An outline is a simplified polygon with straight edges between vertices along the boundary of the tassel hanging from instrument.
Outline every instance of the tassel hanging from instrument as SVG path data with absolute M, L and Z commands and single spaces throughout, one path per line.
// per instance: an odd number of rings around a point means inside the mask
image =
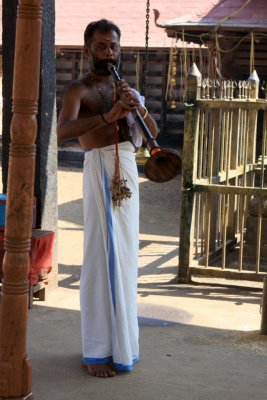
M 127 186 L 127 180 L 122 177 L 121 174 L 120 162 L 119 158 L 118 143 L 118 134 L 119 128 L 117 123 L 115 120 L 114 125 L 115 147 L 116 154 L 115 155 L 115 165 L 114 176 L 112 184 L 112 186 L 110 190 L 112 194 L 112 199 L 114 206 L 121 206 L 122 200 L 126 200 L 126 199 L 131 197 L 132 193 L 128 187 Z

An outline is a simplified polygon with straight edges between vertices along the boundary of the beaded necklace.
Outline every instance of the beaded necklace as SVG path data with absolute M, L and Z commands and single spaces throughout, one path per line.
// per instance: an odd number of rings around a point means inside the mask
M 116 152 L 115 157 L 115 164 L 114 175 L 112 183 L 110 190 L 112 194 L 112 199 L 114 206 L 121 206 L 122 200 L 126 200 L 126 199 L 131 197 L 132 193 L 127 186 L 127 180 L 123 178 L 123 174 L 121 168 L 119 157 L 119 151 L 118 147 L 119 137 L 119 127 L 117 121 L 113 122 L 115 148 Z M 91 80 L 96 88 L 97 91 L 101 99 L 105 106 L 105 112 L 110 110 L 116 101 L 116 92 L 114 83 L 111 84 L 112 92 L 112 100 L 111 104 L 108 103 L 101 89 L 92 77 Z

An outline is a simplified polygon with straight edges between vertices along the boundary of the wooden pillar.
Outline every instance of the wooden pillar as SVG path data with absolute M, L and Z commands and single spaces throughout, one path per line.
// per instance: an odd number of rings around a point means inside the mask
M 181 208 L 180 237 L 179 256 L 178 283 L 189 283 L 191 278 L 189 269 L 192 259 L 193 238 L 194 202 L 193 179 L 196 174 L 197 147 L 199 118 L 199 111 L 196 102 L 196 100 L 200 98 L 200 93 L 201 75 L 196 65 L 194 63 L 189 72 L 187 80 L 187 102 L 185 111 L 184 134 L 183 159 L 183 172 L 182 185 Z
M 1 295 L 0 318 L 0 398 L 30 399 L 32 386 L 31 379 L 31 363 L 26 352 L 26 340 L 28 309 L 28 274 L 30 266 L 29 252 L 31 243 L 32 221 L 32 211 L 34 180 L 37 126 L 36 116 L 38 109 L 42 14 L 41 5 L 41 0 L 20 0 L 17 11 L 16 36 L 13 89 L 13 115 L 11 125 L 11 141 L 9 157 L 9 166 L 7 194 L 5 238 L 5 247 L 6 251 L 3 263 L 4 276 Z
M 2 70 L 3 68 L 2 87 L 3 106 L 2 115 L 2 175 L 3 193 L 6 193 L 7 189 L 8 163 L 9 159 L 10 134 L 9 134 L 12 117 L 12 91 L 13 85 L 14 63 L 15 42 L 16 20 L 16 12 L 18 4 L 18 0 L 2 0 L 2 26 L 3 30 L 2 35 Z

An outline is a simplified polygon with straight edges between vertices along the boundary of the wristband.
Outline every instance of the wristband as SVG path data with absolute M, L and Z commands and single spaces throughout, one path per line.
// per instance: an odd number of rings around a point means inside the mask
M 145 111 L 144 116 L 143 114 L 142 119 L 146 119 L 148 115 L 148 111 L 146 107 L 144 107 Z

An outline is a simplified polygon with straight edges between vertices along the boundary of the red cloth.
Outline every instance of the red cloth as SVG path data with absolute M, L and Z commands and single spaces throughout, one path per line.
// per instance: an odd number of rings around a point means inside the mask
M 53 257 L 54 232 L 50 231 L 37 230 L 33 230 L 32 235 L 31 241 L 30 260 L 30 265 L 29 280 L 31 285 L 34 285 L 40 282 L 48 283 L 48 273 L 52 271 Z M 0 259 L 1 265 L 0 276 L 1 280 L 3 276 L 2 268 L 2 264 L 5 250 L 4 249 L 4 232 L 0 232 Z

